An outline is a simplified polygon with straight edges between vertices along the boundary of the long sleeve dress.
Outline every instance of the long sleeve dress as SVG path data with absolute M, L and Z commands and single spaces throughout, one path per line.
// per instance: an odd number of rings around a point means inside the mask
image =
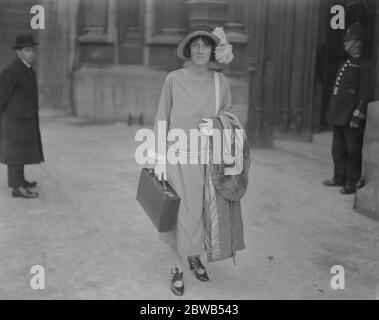
M 171 164 L 167 162 L 167 180 L 181 198 L 176 227 L 172 231 L 161 233 L 159 238 L 163 241 L 176 248 L 178 253 L 184 257 L 202 254 L 204 250 L 204 232 L 203 209 L 205 170 L 205 164 Z M 167 121 L 167 132 L 173 129 L 183 129 L 187 136 L 189 149 L 190 129 L 196 129 L 201 118 L 213 118 L 215 114 L 215 84 L 213 75 L 201 80 L 191 77 L 185 73 L 184 69 L 179 69 L 168 74 L 164 83 L 154 124 L 154 134 L 158 136 L 158 121 Z M 220 107 L 231 105 L 231 94 L 229 84 L 224 75 L 220 74 Z M 168 148 L 174 143 L 167 141 Z

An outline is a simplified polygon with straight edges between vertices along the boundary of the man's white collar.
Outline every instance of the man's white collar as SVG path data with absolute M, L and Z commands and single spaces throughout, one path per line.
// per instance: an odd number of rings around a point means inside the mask
M 31 64 L 30 64 L 23 59 L 21 59 L 24 64 L 29 68 L 31 68 Z

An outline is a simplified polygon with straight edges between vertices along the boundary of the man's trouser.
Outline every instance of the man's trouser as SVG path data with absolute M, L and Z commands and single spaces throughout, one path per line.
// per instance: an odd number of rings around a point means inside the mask
M 339 183 L 345 184 L 345 186 L 355 186 L 361 177 L 362 163 L 363 134 L 363 130 L 354 130 L 347 126 L 333 126 L 333 133 L 332 154 L 334 165 L 334 180 Z
M 25 182 L 24 175 L 24 165 L 8 165 L 8 187 L 15 189 L 20 188 L 18 187 L 24 186 Z

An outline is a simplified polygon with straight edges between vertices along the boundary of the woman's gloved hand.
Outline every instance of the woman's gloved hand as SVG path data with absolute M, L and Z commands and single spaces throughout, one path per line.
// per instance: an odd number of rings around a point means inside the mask
M 167 181 L 166 164 L 159 164 L 159 163 L 155 165 L 154 169 L 154 173 L 158 179 L 160 182 L 163 176 L 163 178 L 166 182 Z
M 204 118 L 199 122 L 198 127 L 202 135 L 208 136 L 212 135 L 213 127 L 213 120 L 211 119 L 206 119 Z

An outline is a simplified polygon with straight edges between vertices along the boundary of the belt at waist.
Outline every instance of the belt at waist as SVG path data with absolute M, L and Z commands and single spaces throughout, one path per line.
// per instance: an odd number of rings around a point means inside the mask
M 333 95 L 337 95 L 348 94 L 353 95 L 357 94 L 357 90 L 355 89 L 343 89 L 336 87 L 334 87 L 333 90 Z

